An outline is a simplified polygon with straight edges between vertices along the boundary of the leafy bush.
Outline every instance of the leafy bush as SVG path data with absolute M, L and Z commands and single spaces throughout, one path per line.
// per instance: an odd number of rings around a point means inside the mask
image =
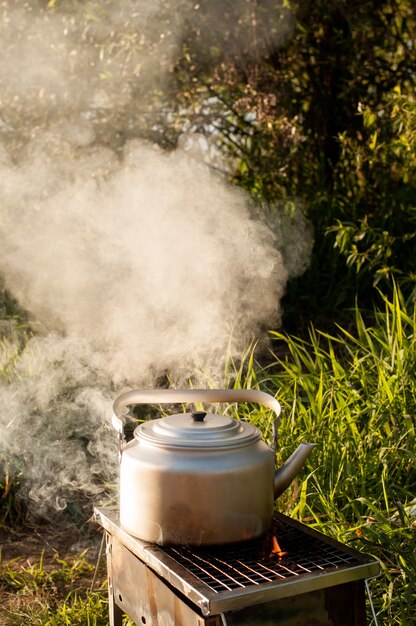
M 414 182 L 416 173 L 416 103 L 413 96 L 402 92 L 398 86 L 386 95 L 382 102 L 375 108 L 361 107 L 360 113 L 363 120 L 363 133 L 355 137 L 347 133 L 340 136 L 342 154 L 336 172 L 336 193 L 340 216 L 327 232 L 335 234 L 335 245 L 347 259 L 347 264 L 354 267 L 357 272 L 366 271 L 372 274 L 374 284 L 395 277 L 407 291 L 415 288 L 416 276 L 414 262 L 416 251 L 416 187 Z

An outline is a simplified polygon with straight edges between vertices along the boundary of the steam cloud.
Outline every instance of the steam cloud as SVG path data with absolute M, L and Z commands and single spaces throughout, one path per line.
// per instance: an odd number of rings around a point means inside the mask
M 271 228 L 251 215 L 248 199 L 238 190 L 228 186 L 200 160 L 183 149 L 168 153 L 141 139 L 120 140 L 120 127 L 128 138 L 132 120 L 154 82 L 153 69 L 163 61 L 165 68 L 178 45 L 185 19 L 197 11 L 188 2 L 170 4 L 167 20 L 165 2 L 102 3 L 100 21 L 87 16 L 98 8 L 96 4 L 62 3 L 62 9 L 45 11 L 40 3 L 5 2 L 2 6 L 0 58 L 14 59 L 16 71 L 11 74 L 9 62 L 0 66 L 1 117 L 0 174 L 0 271 L 6 288 L 29 314 L 35 334 L 29 335 L 15 321 L 4 318 L 0 323 L 0 430 L 0 455 L 9 461 L 11 470 L 22 473 L 22 487 L 40 511 L 64 508 L 76 493 L 99 498 L 117 475 L 116 447 L 109 423 L 112 399 L 124 388 L 151 386 L 166 371 L 178 385 L 201 368 L 218 382 L 227 350 L 238 356 L 260 329 L 279 322 L 281 297 L 288 277 L 306 269 L 311 246 L 310 230 L 299 212 L 292 222 L 280 217 L 279 228 Z M 133 59 L 129 57 L 122 39 L 129 35 L 141 42 L 145 32 L 148 42 Z M 251 2 L 234 3 L 245 12 Z M 166 80 L 163 74 L 157 78 L 158 87 Z M 212 27 L 215 15 L 210 15 L 208 23 Z

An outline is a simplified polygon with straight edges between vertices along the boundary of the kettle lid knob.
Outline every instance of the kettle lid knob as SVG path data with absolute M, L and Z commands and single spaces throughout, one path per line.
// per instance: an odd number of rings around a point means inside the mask
M 193 421 L 197 422 L 201 422 L 205 420 L 204 419 L 207 413 L 205 412 L 193 412 L 191 414 Z

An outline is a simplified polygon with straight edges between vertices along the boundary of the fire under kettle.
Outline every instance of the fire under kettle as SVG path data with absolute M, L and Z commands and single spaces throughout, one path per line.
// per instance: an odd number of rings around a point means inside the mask
M 281 408 L 277 400 L 268 394 L 257 390 L 191 390 L 161 389 L 157 390 L 134 390 L 123 394 L 114 401 L 112 422 L 120 437 L 120 524 L 127 532 L 143 540 L 158 544 L 212 545 L 236 542 L 256 538 L 271 527 L 275 499 L 287 488 L 301 468 L 315 444 L 303 442 L 284 464 L 275 473 L 275 449 L 264 443 L 260 430 L 253 425 L 224 415 L 198 412 L 171 415 L 139 424 L 134 431 L 134 438 L 126 444 L 124 439 L 125 407 L 138 404 L 159 404 L 211 402 L 247 402 L 258 403 L 272 409 L 278 418 Z M 274 428 L 275 444 L 277 439 L 277 419 Z

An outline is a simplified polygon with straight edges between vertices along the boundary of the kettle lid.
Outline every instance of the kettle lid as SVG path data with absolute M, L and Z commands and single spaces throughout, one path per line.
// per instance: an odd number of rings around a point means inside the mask
M 143 440 L 159 446 L 182 448 L 213 449 L 238 447 L 252 443 L 261 438 L 261 432 L 255 426 L 245 422 L 239 421 L 227 416 L 202 412 L 177 414 L 141 423 L 135 430 L 134 435 L 136 439 Z

